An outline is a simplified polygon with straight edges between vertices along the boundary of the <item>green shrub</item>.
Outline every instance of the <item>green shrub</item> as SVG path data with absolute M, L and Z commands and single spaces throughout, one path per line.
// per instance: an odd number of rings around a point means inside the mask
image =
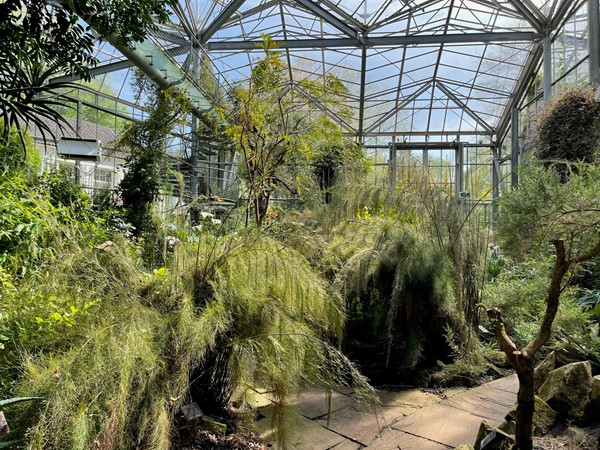
M 502 312 L 507 331 L 518 347 L 524 346 L 537 334 L 544 312 L 550 273 L 553 261 L 549 256 L 546 260 L 538 261 L 530 259 L 504 269 L 499 277 L 485 287 L 484 300 L 486 306 L 499 308 Z M 576 303 L 580 290 L 575 286 L 570 286 L 563 291 L 554 327 L 559 334 L 563 333 L 578 339 L 586 339 L 589 334 L 589 317 Z

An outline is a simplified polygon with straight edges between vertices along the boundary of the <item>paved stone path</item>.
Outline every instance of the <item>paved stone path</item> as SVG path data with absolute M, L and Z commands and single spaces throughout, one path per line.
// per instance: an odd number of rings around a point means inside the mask
M 518 385 L 516 376 L 512 375 L 469 390 L 461 389 L 448 389 L 443 397 L 418 390 L 394 392 L 380 391 L 382 410 L 377 413 L 365 412 L 360 409 L 350 390 L 343 389 L 333 392 L 331 399 L 331 413 L 328 418 L 328 401 L 324 391 L 319 389 L 310 389 L 303 392 L 298 399 L 299 412 L 293 417 L 296 423 L 295 430 L 291 435 L 291 447 L 300 450 L 447 450 L 464 443 L 473 444 L 480 424 L 483 419 L 495 424 L 502 422 L 505 415 L 515 402 Z M 273 407 L 268 398 L 268 393 L 257 393 L 252 401 L 262 417 L 257 424 L 258 429 L 264 439 L 277 450 L 276 440 L 270 428 Z

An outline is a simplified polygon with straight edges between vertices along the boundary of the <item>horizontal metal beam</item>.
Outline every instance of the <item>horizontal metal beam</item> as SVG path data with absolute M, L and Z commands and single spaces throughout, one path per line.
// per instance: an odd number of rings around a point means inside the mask
M 400 131 L 378 132 L 372 132 L 363 134 L 365 138 L 372 137 L 395 137 L 402 136 L 400 137 L 417 136 L 445 136 L 454 137 L 459 136 L 463 137 L 468 136 L 492 136 L 496 133 L 484 130 L 475 131 L 461 130 L 439 131 L 416 131 Z M 342 133 L 346 136 L 355 136 L 353 133 Z
M 88 71 L 89 76 L 93 78 L 97 76 L 122 70 L 135 66 L 133 62 L 127 59 L 120 61 L 101 65 L 93 68 Z M 82 77 L 78 75 L 71 75 L 69 76 L 62 76 L 53 78 L 49 80 L 49 84 L 71 82 L 79 81 Z M 167 50 L 166 53 L 173 57 L 181 55 L 189 51 L 190 49 L 189 45 L 175 47 Z
M 438 44 L 466 44 L 477 43 L 534 41 L 540 38 L 539 34 L 532 32 L 488 32 L 484 33 L 450 34 L 401 36 L 373 37 L 365 37 L 363 43 L 358 39 L 349 38 L 321 39 L 273 40 L 278 48 L 285 49 L 337 48 L 349 48 L 361 46 L 374 47 Z M 219 42 L 208 42 L 205 46 L 206 51 L 235 51 L 239 50 L 254 51 L 261 50 L 260 41 L 221 41 Z
M 107 108 L 89 101 L 78 99 L 74 97 L 67 95 L 59 95 L 60 98 L 68 102 L 73 103 L 80 103 L 85 106 L 111 115 L 121 119 L 136 122 L 140 120 L 133 117 L 133 116 L 124 112 L 118 110 L 114 110 L 110 108 Z
M 134 65 L 131 61 L 127 60 L 123 60 L 118 62 L 106 64 L 101 65 L 91 69 L 88 72 L 89 76 L 93 78 L 97 76 L 129 68 Z M 49 80 L 49 84 L 72 82 L 80 80 L 82 76 L 74 75 L 70 75 L 68 76 L 62 76 L 53 78 Z
M 352 38 L 359 38 L 359 31 L 353 28 L 343 21 L 313 1 L 311 0 L 295 0 L 295 2 L 301 5 L 309 11 L 316 15 L 318 17 L 324 20 L 332 26 L 341 31 L 347 35 Z

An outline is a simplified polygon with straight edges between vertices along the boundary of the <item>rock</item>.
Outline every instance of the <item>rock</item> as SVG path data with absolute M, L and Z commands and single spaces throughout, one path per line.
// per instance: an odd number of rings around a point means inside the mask
M 550 372 L 545 383 L 539 388 L 539 395 L 551 408 L 560 413 L 566 414 L 567 418 L 578 420 L 582 418 L 589 400 L 592 388 L 592 384 L 591 365 L 589 361 L 581 362 L 571 363 Z
M 592 391 L 590 395 L 590 400 L 594 403 L 600 403 L 600 375 L 596 375 L 592 380 Z
M 549 432 L 556 422 L 557 414 L 543 399 L 536 395 L 535 399 L 535 403 L 533 419 L 533 433 L 539 433 L 544 434 Z M 516 413 L 517 405 L 515 404 L 505 417 L 506 421 L 516 421 Z M 508 432 L 499 426 L 502 430 Z M 513 432 L 509 434 L 514 434 L 514 430 Z
M 564 352 L 558 349 L 551 352 L 536 368 L 534 374 L 534 388 L 536 393 L 546 380 L 550 372 L 556 369 L 577 361 Z
M 453 450 L 474 450 L 473 446 L 472 446 L 468 444 L 463 444 L 458 446 Z
M 516 429 L 516 422 L 513 420 L 507 420 L 498 425 L 498 429 L 499 429 L 504 432 L 511 435 L 515 435 Z
M 205 430 L 209 431 L 219 437 L 225 437 L 227 430 L 227 425 L 224 423 L 213 417 L 205 415 L 202 419 L 202 426 Z
M 196 402 L 189 403 L 191 404 L 181 406 L 180 410 L 184 417 L 187 422 L 192 422 L 200 419 L 203 417 L 203 413 L 199 407 Z
M 484 420 L 481 424 L 474 446 L 474 450 L 503 450 L 511 448 L 514 441 L 513 437 L 502 431 L 494 427 Z
M 535 368 L 534 375 L 534 389 L 536 393 L 544 383 L 548 377 L 549 373 L 557 368 L 556 363 L 556 358 L 554 350 Z
M 0 437 L 4 436 L 10 432 L 10 431 L 7 420 L 6 419 L 3 412 L 1 410 L 0 413 Z

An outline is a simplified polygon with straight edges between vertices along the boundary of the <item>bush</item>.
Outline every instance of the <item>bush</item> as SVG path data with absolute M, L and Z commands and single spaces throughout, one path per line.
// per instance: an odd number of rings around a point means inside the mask
M 543 260 L 537 260 L 529 259 L 522 262 L 517 266 L 506 267 L 495 281 L 487 285 L 485 290 L 484 299 L 486 306 L 499 308 L 502 312 L 507 331 L 519 348 L 527 344 L 537 334 L 545 309 L 545 305 L 553 258 L 549 256 Z M 589 335 L 589 317 L 576 303 L 580 290 L 575 286 L 570 286 L 563 291 L 554 327 L 558 331 L 554 335 L 555 340 L 558 334 L 565 334 L 577 339 L 586 339 Z
M 600 104 L 594 98 L 595 90 L 583 90 L 576 88 L 569 88 L 553 99 L 549 106 L 539 112 L 537 119 L 537 133 L 535 143 L 535 157 L 549 164 L 554 164 L 565 181 L 568 175 L 567 167 L 563 162 L 579 162 L 592 163 L 598 160 L 598 151 L 600 147 Z

